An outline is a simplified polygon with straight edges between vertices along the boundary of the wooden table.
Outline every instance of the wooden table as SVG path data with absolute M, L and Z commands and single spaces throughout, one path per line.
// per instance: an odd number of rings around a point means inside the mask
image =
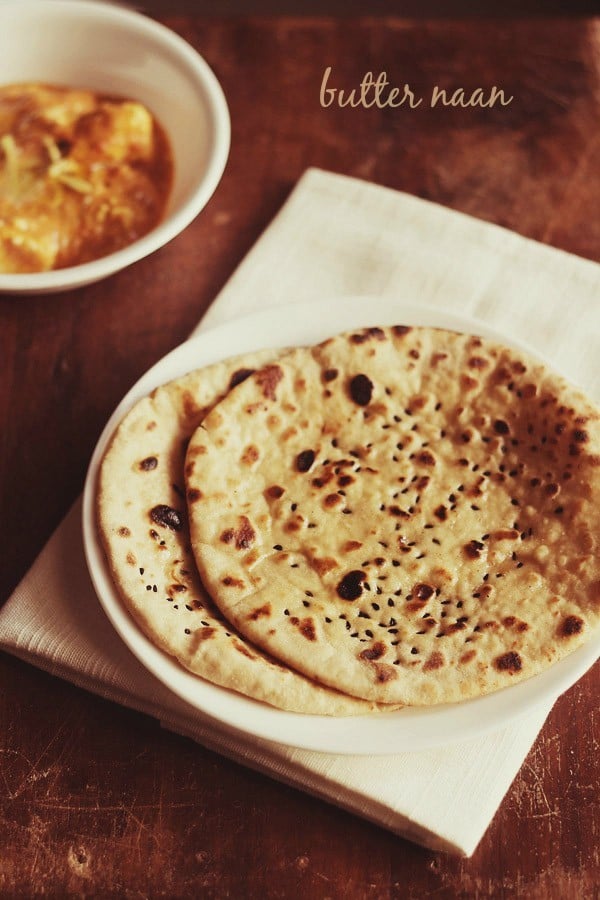
M 54 297 L 0 299 L 0 369 L 2 557 L 0 599 L 8 596 L 81 489 L 89 456 L 105 420 L 129 385 L 157 359 L 186 337 L 221 286 L 275 213 L 306 166 L 314 165 L 368 179 L 442 203 L 591 259 L 600 256 L 600 20 L 407 21 L 399 19 L 251 18 L 203 19 L 187 13 L 162 19 L 202 52 L 223 84 L 233 120 L 232 154 L 222 183 L 204 213 L 169 246 L 103 283 Z M 96 896 L 381 898 L 466 897 L 590 898 L 598 895 L 598 713 L 595 674 L 588 674 L 555 708 L 473 859 L 459 860 L 426 851 L 365 822 L 225 760 L 184 739 L 162 731 L 154 721 L 101 700 L 5 655 L 0 663 L 0 895 Z M 338 86 L 352 88 L 370 70 L 426 94 L 436 85 L 503 88 L 514 101 L 494 108 L 322 109 L 318 92 L 326 66 L 331 66 Z

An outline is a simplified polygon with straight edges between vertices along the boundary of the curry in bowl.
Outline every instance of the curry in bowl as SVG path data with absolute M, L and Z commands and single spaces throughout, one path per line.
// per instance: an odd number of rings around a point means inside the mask
M 0 87 L 0 273 L 40 272 L 78 265 L 115 252 L 147 234 L 163 217 L 172 182 L 173 166 L 167 135 L 149 110 L 139 102 L 82 90 L 39 84 L 23 84 Z

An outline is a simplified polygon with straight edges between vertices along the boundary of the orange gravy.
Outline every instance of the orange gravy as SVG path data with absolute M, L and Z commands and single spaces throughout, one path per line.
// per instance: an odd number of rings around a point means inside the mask
M 148 233 L 162 219 L 171 187 L 173 167 L 169 141 L 159 123 L 141 103 L 87 91 L 37 84 L 0 86 L 0 273 L 39 272 L 76 265 L 110 254 Z

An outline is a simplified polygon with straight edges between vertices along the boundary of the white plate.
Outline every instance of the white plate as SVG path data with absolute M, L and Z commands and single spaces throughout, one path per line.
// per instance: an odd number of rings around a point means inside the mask
M 599 655 L 597 642 L 588 643 L 541 674 L 518 684 L 474 700 L 426 708 L 407 708 L 394 712 L 369 716 L 367 727 L 364 717 L 334 718 L 284 712 L 209 683 L 187 671 L 148 640 L 126 611 L 113 584 L 95 526 L 95 490 L 99 464 L 116 425 L 133 404 L 157 386 L 198 367 L 208 365 L 231 356 L 263 348 L 310 344 L 350 328 L 369 325 L 402 324 L 434 326 L 474 333 L 532 352 L 529 348 L 474 320 L 413 304 L 378 298 L 365 297 L 273 308 L 207 331 L 177 348 L 150 369 L 125 396 L 106 425 L 91 460 L 85 486 L 83 508 L 84 544 L 89 571 L 101 604 L 120 636 L 142 664 L 170 689 L 196 709 L 235 730 L 301 748 L 347 754 L 385 754 L 417 750 L 467 739 L 505 726 L 539 706 L 549 705 L 587 671 Z

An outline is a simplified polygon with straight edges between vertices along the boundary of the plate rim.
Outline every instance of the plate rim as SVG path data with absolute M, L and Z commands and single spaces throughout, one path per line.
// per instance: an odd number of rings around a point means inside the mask
M 504 334 L 490 324 L 466 315 L 394 297 L 356 295 L 274 306 L 237 317 L 192 336 L 157 361 L 129 389 L 110 416 L 96 444 L 87 469 L 82 504 L 82 526 L 85 560 L 97 599 L 116 632 L 140 663 L 168 689 L 188 704 L 192 713 L 217 721 L 224 729 L 302 749 L 348 755 L 379 755 L 428 749 L 478 737 L 503 728 L 545 705 L 549 709 L 594 663 L 598 655 L 594 638 L 536 676 L 483 696 L 455 703 L 424 707 L 407 707 L 397 711 L 364 716 L 332 717 L 283 711 L 214 684 L 185 669 L 177 660 L 155 646 L 127 610 L 112 579 L 97 529 L 94 498 L 100 460 L 119 421 L 138 399 L 160 384 L 186 372 L 241 353 L 290 344 L 305 345 L 356 327 L 398 324 L 423 325 L 473 333 L 526 352 L 547 365 L 551 365 L 541 354 L 523 341 Z M 256 329 L 265 340 L 256 341 Z M 295 340 L 297 330 L 304 338 Z M 363 727 L 368 718 L 369 730 Z

